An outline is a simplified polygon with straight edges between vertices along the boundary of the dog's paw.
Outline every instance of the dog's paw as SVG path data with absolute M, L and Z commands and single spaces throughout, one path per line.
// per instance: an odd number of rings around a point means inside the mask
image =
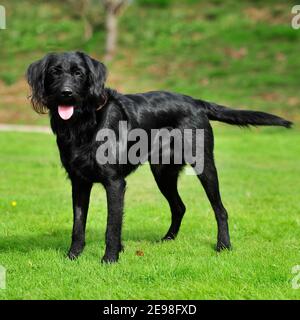
M 160 240 L 163 242 L 168 241 L 175 240 L 175 237 L 173 236 L 165 236 Z
M 79 257 L 79 256 L 82 252 L 84 248 L 84 246 L 82 247 L 83 246 L 79 247 L 71 248 L 68 253 L 67 256 L 70 260 L 74 260 Z
M 168 241 L 175 240 L 176 236 L 177 235 L 171 234 L 167 234 L 160 240 L 163 241 Z
M 69 260 L 74 260 L 78 258 L 79 254 L 75 253 L 76 252 L 69 251 L 67 255 L 67 258 L 71 259 Z
M 230 242 L 222 242 L 220 241 L 219 243 L 219 240 L 216 246 L 216 251 L 219 252 L 223 251 L 224 250 L 231 250 L 232 248 Z
M 117 263 L 119 258 L 117 255 L 104 255 L 101 260 L 101 263 L 104 264 L 110 264 Z

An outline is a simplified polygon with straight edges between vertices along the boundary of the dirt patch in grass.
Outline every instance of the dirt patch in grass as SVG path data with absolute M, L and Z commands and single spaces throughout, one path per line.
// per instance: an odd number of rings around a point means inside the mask
M 251 20 L 255 22 L 265 22 L 269 24 L 283 24 L 290 20 L 290 12 L 291 11 L 287 12 L 286 7 L 286 5 L 280 5 L 278 4 L 273 6 L 267 7 L 249 7 L 244 10 L 244 14 Z

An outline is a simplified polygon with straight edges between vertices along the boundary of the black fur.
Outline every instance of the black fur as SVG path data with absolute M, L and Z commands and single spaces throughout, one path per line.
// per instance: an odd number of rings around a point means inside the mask
M 213 157 L 213 135 L 209 120 L 216 120 L 241 126 L 254 125 L 275 125 L 290 127 L 291 122 L 267 113 L 251 111 L 234 110 L 184 95 L 159 91 L 137 94 L 124 95 L 105 87 L 106 69 L 103 64 L 80 52 L 69 52 L 60 54 L 48 54 L 42 59 L 30 65 L 27 74 L 28 82 L 32 89 L 31 101 L 35 110 L 41 113 L 49 111 L 52 129 L 56 136 L 61 159 L 71 181 L 72 189 L 74 220 L 71 246 L 68 255 L 72 259 L 77 257 L 83 250 L 85 243 L 85 228 L 88 210 L 90 193 L 93 183 L 101 182 L 105 188 L 107 196 L 108 211 L 106 237 L 106 249 L 102 262 L 114 262 L 118 260 L 119 254 L 122 249 L 121 234 L 125 185 L 125 177 L 139 166 L 130 164 L 99 165 L 95 158 L 98 143 L 95 137 L 100 128 L 110 128 L 117 132 L 120 119 L 128 121 L 130 128 L 142 128 L 148 132 L 152 129 L 166 128 L 191 129 L 205 129 L 205 156 L 203 173 L 198 175 L 214 210 L 218 226 L 217 249 L 230 248 L 230 242 L 227 219 L 227 213 L 222 203 L 219 191 L 218 179 Z M 178 193 L 177 182 L 180 171 L 184 164 L 155 165 L 150 163 L 151 169 L 158 187 L 169 203 L 172 216 L 171 225 L 163 239 L 175 239 L 185 212 L 185 207 Z M 67 121 L 61 119 L 58 114 L 58 105 L 75 105 L 74 115 Z M 73 91 L 71 97 L 62 96 L 63 88 Z

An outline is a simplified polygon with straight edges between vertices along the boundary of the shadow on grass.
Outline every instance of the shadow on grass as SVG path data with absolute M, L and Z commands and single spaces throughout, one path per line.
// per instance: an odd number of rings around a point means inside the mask
M 68 250 L 71 243 L 71 230 L 67 228 L 62 229 L 58 229 L 50 233 L 33 233 L 30 235 L 12 235 L 3 237 L 0 241 L 0 253 L 7 252 L 14 252 L 27 253 L 33 250 L 55 250 L 65 252 Z M 150 244 L 156 245 L 160 243 L 163 244 L 160 240 L 163 235 L 153 230 L 146 231 L 136 229 L 132 232 L 128 231 L 123 234 L 123 241 L 143 242 L 147 242 Z M 103 248 L 105 244 L 105 239 L 104 234 L 99 233 L 96 229 L 87 230 L 86 245 L 99 245 L 99 248 Z
M 71 242 L 71 231 L 67 228 L 61 228 L 63 229 L 58 229 L 51 233 L 38 233 L 30 235 L 12 235 L 4 237 L 0 240 L 0 254 L 16 253 L 23 254 L 30 253 L 34 251 L 56 251 L 62 256 L 66 256 Z M 175 240 L 165 241 L 161 241 L 162 235 L 158 230 L 150 230 L 134 229 L 136 230 L 124 232 L 123 241 L 125 245 L 125 252 L 128 245 L 129 246 L 140 246 L 142 241 L 145 245 L 158 246 L 163 246 L 168 245 L 175 246 L 179 241 L 180 247 L 186 247 L 186 251 L 192 246 L 194 241 L 191 237 L 186 238 L 184 234 Z M 98 230 L 94 229 L 90 229 L 87 232 L 86 246 L 90 248 L 93 247 L 92 254 L 96 254 L 95 248 L 97 248 L 97 254 L 100 254 L 104 250 L 105 244 L 105 240 L 104 233 L 100 234 Z M 207 248 L 210 247 L 212 251 L 216 252 L 216 246 L 213 240 L 209 241 L 205 238 L 200 240 L 202 246 Z M 126 241 L 133 242 L 133 243 L 127 245 Z

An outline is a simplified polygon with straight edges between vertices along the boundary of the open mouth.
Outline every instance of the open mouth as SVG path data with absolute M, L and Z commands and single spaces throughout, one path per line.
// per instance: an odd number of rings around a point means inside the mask
M 71 118 L 74 112 L 74 106 L 70 105 L 59 105 L 58 108 L 58 113 L 60 117 L 64 120 L 67 120 Z

